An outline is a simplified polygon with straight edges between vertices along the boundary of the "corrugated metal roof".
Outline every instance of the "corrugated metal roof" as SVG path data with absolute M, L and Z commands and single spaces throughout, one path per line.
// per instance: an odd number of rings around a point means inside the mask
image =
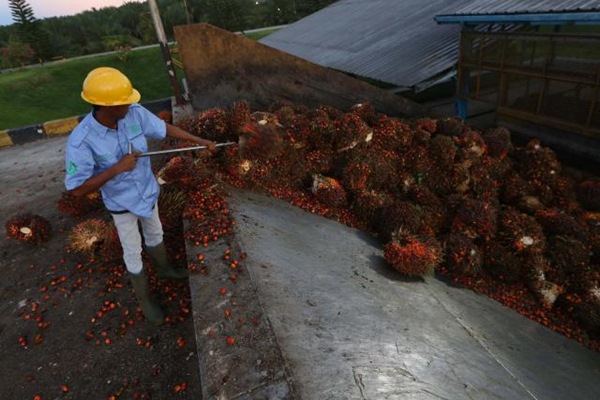
M 436 14 L 452 12 L 474 0 L 428 0 L 340 0 L 324 9 L 264 38 L 260 42 L 320 65 L 406 87 L 411 87 L 454 66 L 457 58 L 460 27 L 452 25 L 439 25 L 433 20 Z
M 569 12 L 592 11 L 600 11 L 600 0 L 507 0 L 503 1 L 491 0 L 476 0 L 458 9 L 449 15 L 479 15 L 502 14 L 529 13 L 554 13 Z
M 453 24 L 437 24 L 433 17 L 440 15 L 454 15 L 460 13 L 522 13 L 592 11 L 600 9 L 600 0 L 427 0 L 341 0 L 260 40 L 264 44 L 278 49 L 323 66 L 405 87 L 412 87 L 452 68 L 457 62 L 460 26 Z

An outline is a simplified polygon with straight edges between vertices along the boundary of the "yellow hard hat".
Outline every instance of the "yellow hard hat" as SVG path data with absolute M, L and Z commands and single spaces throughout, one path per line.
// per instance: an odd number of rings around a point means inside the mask
M 107 106 L 115 106 L 135 103 L 139 101 L 141 97 L 140 93 L 133 87 L 129 79 L 117 69 L 109 67 L 100 67 L 89 72 L 83 83 L 81 95 L 83 100 L 94 105 Z

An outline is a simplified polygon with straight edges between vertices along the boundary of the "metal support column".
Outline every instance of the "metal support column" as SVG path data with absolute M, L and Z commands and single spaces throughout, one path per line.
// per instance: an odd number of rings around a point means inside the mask
M 186 103 L 181 91 L 172 59 L 170 50 L 167 41 L 162 22 L 160 18 L 158 7 L 155 0 L 148 0 L 153 21 L 166 67 L 175 99 L 177 105 L 182 105 Z

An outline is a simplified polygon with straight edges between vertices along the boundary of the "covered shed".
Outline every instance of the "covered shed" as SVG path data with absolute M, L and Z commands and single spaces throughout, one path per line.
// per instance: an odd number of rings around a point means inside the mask
M 498 119 L 517 124 L 522 128 L 532 125 L 558 131 L 580 134 L 600 140 L 600 0 L 547 0 L 533 3 L 516 0 L 498 2 L 474 1 L 452 13 L 436 15 L 435 20 L 442 25 L 461 26 L 458 65 L 457 109 L 461 117 L 466 118 L 468 103 L 483 102 L 491 104 L 495 109 Z
M 422 90 L 449 76 L 455 69 L 458 52 L 460 26 L 452 24 L 437 24 L 433 19 L 435 15 L 452 13 L 474 0 L 431 0 L 425 2 L 421 0 L 341 0 L 260 40 L 263 44 L 294 55 L 319 65 L 388 84 L 400 90 Z

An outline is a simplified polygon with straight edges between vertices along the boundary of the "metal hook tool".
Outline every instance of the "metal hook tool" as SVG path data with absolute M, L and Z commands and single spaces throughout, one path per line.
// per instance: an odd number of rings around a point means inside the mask
M 150 156 L 164 154 L 179 152 L 206 149 L 208 146 L 194 146 L 192 147 L 180 148 L 165 150 L 146 152 L 138 153 L 138 157 L 146 156 Z M 221 147 L 235 145 L 239 144 L 235 142 L 226 142 L 224 143 L 217 143 L 215 147 Z

